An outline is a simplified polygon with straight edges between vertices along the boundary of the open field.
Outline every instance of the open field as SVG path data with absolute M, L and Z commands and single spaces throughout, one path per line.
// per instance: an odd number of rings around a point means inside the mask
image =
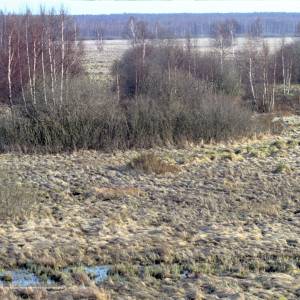
M 89 74 L 94 77 L 104 77 L 109 74 L 110 68 L 114 60 L 119 59 L 125 51 L 131 47 L 129 40 L 104 40 L 104 47 L 102 51 L 97 50 L 97 41 L 90 41 L 84 41 L 86 52 L 85 64 L 87 68 Z M 191 39 L 191 43 L 196 51 L 210 51 L 213 47 L 213 40 L 209 38 L 200 38 L 196 39 Z M 265 38 L 263 39 L 269 46 L 272 52 L 278 50 L 283 40 L 283 38 L 270 37 L 272 38 Z M 237 38 L 234 47 L 236 51 L 240 49 L 244 46 L 246 42 L 246 38 L 241 37 Z M 286 37 L 284 39 L 287 44 L 299 39 L 294 37 Z M 179 39 L 175 42 L 183 45 L 186 41 L 184 39 Z
M 0 246 L 0 265 L 4 272 L 19 267 L 28 268 L 39 274 L 42 269 L 44 278 L 48 276 L 57 281 L 57 288 L 15 288 L 15 295 L 28 295 L 36 299 L 110 299 L 147 299 L 300 299 L 300 191 L 299 187 L 300 169 L 300 117 L 293 116 L 284 118 L 284 129 L 280 135 L 259 137 L 254 140 L 228 144 L 190 146 L 180 149 L 169 148 L 143 151 L 154 155 L 140 157 L 141 151 L 114 152 L 110 154 L 88 151 L 55 155 L 21 155 L 12 153 L 0 155 L 1 172 L 7 176 L 1 176 L 0 183 L 2 192 L 9 187 L 7 197 L 26 204 L 18 215 L 18 206 L 15 219 L 6 218 L 5 205 L 1 205 Z M 107 280 L 100 285 L 100 290 L 83 274 L 68 279 L 57 276 L 63 268 L 82 265 L 109 265 L 111 269 Z M 149 172 L 145 160 L 155 157 L 163 164 L 152 168 L 160 174 Z M 13 294 L 14 288 L 0 288 L 0 299 L 14 299 L 3 295 Z M 22 189 L 31 189 L 35 197 L 30 201 Z
M 166 15 L 151 16 L 153 27 L 134 16 L 127 21 L 128 15 L 119 16 L 121 23 L 111 14 L 104 25 L 98 21 L 106 16 L 68 16 L 63 7 L 57 12 L 41 9 L 39 14 L 28 9 L 22 13 L 0 13 L 0 175 L 0 300 L 221 300 L 300 300 L 300 43 L 294 38 L 253 38 L 270 31 L 273 36 L 285 31 L 300 36 L 300 15 L 276 16 L 263 22 L 252 13 L 236 21 L 227 15 L 216 15 L 222 22 L 212 23 L 213 19 L 182 14 L 179 19 Z M 171 32 L 181 37 L 196 31 L 215 33 L 216 41 L 207 38 L 187 40 L 183 39 L 142 41 L 152 30 L 159 37 Z M 133 47 L 127 40 L 110 40 L 101 45 L 95 41 L 80 41 L 80 37 L 122 36 L 121 32 L 126 32 L 139 42 Z M 231 47 L 223 47 L 234 33 L 248 31 L 253 39 L 238 38 Z M 172 21 L 174 25 L 165 23 L 162 19 Z M 189 26 L 189 32 L 180 25 Z M 83 36 L 80 28 L 87 30 Z

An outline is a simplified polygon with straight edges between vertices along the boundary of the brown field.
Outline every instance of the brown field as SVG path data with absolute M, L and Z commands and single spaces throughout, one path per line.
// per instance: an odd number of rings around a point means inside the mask
M 300 296 L 300 117 L 286 111 L 286 116 L 270 117 L 279 131 L 233 142 L 224 143 L 190 144 L 145 150 L 138 149 L 124 151 L 114 150 L 110 152 L 88 151 L 54 154 L 24 154 L 11 152 L 0 155 L 0 300 L 32 299 L 67 300 L 79 299 L 98 300 L 164 299 L 187 300 L 297 300 Z M 130 47 L 129 41 L 119 40 L 104 41 L 104 50 L 99 52 L 95 41 L 85 41 L 86 50 L 85 65 L 90 76 L 98 80 L 108 78 L 110 66 Z M 211 39 L 203 38 L 191 41 L 195 51 L 207 51 L 213 49 Z M 88 267 L 102 267 L 109 270 L 104 279 L 97 282 L 96 276 L 87 271 Z M 272 52 L 281 46 L 282 38 L 266 38 Z M 33 274 L 34 278 L 13 278 L 18 271 Z M 245 38 L 238 38 L 235 47 L 236 51 L 246 44 Z M 37 278 L 39 283 L 34 285 L 30 283 Z M 294 38 L 286 38 L 286 43 L 292 42 Z M 180 45 L 185 40 L 176 40 Z
M 278 136 L 263 136 L 256 139 L 236 143 L 195 146 L 189 145 L 181 149 L 169 148 L 144 151 L 118 151 L 108 154 L 90 151 L 55 155 L 21 155 L 12 153 L 0 155 L 2 200 L 8 199 L 15 204 L 15 218 L 11 218 L 4 203 L 0 208 L 3 221 L 0 226 L 0 264 L 3 270 L 25 267 L 46 277 L 58 279 L 56 287 L 24 288 L 12 287 L 0 288 L 0 299 L 14 299 L 18 297 L 36 299 L 247 299 L 300 299 L 300 230 L 299 190 L 300 167 L 300 118 L 291 116 L 283 119 L 284 131 Z M 61 271 L 64 267 L 82 265 L 111 265 L 110 275 L 106 281 L 97 285 L 82 271 L 73 273 L 72 277 L 66 279 Z M 28 199 L 28 188 L 36 197 Z

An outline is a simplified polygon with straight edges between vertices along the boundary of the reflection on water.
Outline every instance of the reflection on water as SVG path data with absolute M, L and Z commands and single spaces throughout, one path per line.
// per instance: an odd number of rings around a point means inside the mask
M 14 270 L 0 271 L 0 287 L 7 286 L 25 287 L 29 287 L 47 285 L 55 285 L 58 284 L 49 279 L 46 282 L 42 280 L 37 276 L 33 273 L 25 269 L 16 269 Z M 92 266 L 90 267 L 83 267 L 83 269 L 96 284 L 103 282 L 107 278 L 109 269 L 111 269 L 107 266 Z M 63 272 L 69 273 L 72 268 L 67 268 Z
M 90 276 L 95 282 L 97 284 L 102 282 L 107 278 L 109 269 L 111 269 L 107 266 L 95 266 L 93 267 L 85 267 L 84 269 L 87 274 L 90 275 Z

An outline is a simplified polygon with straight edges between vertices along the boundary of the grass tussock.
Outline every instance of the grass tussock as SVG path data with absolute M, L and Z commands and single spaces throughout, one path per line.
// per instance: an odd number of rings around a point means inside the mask
M 288 173 L 292 173 L 290 172 L 292 171 L 290 167 L 287 163 L 283 162 L 281 162 L 278 164 L 277 165 L 273 171 L 274 174 Z
M 101 300 L 110 300 L 112 299 L 109 293 L 105 289 L 96 287 L 86 287 L 80 286 L 78 287 L 71 287 L 59 289 L 55 290 L 55 289 L 47 291 L 45 288 L 23 288 L 13 289 L 8 287 L 0 288 L 0 296 L 1 300 L 8 300 L 31 299 L 35 300 L 66 299 L 78 299 Z
M 180 171 L 179 167 L 173 164 L 167 163 L 169 162 L 164 161 L 153 153 L 144 153 L 142 154 L 141 154 L 137 157 L 131 160 L 130 164 L 129 162 L 129 167 L 136 170 L 141 171 L 148 174 L 152 173 L 159 174 L 172 173 L 176 173 Z
M 0 171 L 0 221 L 16 221 L 20 219 L 26 218 L 30 216 L 37 203 L 37 192 L 30 186 L 16 183 L 5 171 Z
M 16 296 L 12 289 L 8 288 L 0 288 L 0 296 L 2 300 L 16 300 L 20 299 L 20 298 Z

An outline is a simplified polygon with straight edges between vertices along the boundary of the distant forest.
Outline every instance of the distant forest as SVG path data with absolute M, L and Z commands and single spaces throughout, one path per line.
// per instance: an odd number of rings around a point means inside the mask
M 208 14 L 188 14 L 123 14 L 101 15 L 78 15 L 74 16 L 76 22 L 82 39 L 97 39 L 101 33 L 101 37 L 105 39 L 115 39 L 126 38 L 126 27 L 132 17 L 137 21 L 142 21 L 146 23 L 149 31 L 153 36 L 166 37 L 183 38 L 188 36 L 193 37 L 201 37 L 210 36 L 213 25 L 216 23 L 234 19 L 239 25 L 236 34 L 242 36 L 247 34 L 251 29 L 252 24 L 259 19 L 261 24 L 263 36 L 290 36 L 299 35 L 300 29 L 300 13 L 234 13 L 218 14 L 214 13 Z

